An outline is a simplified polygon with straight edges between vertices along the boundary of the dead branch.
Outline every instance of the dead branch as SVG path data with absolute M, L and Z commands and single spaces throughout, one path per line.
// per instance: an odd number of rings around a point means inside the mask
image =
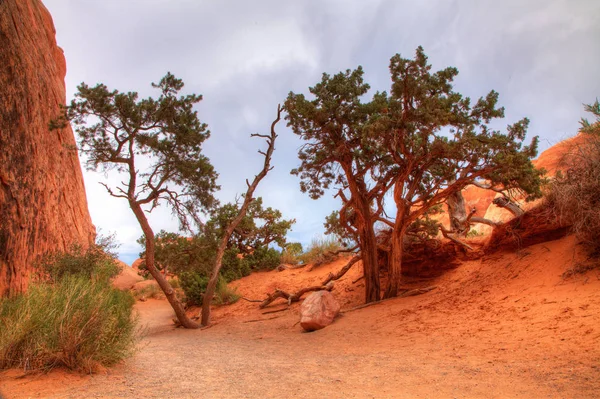
M 265 140 L 267 144 L 267 148 L 266 152 L 261 152 L 264 157 L 264 162 L 261 171 L 256 175 L 251 183 L 247 182 L 248 186 L 243 203 L 238 213 L 232 221 L 228 225 L 217 249 L 213 271 L 211 275 L 204 295 L 201 314 L 201 324 L 204 326 L 208 325 L 210 320 L 210 306 L 216 287 L 222 263 L 222 259 L 228 242 L 234 231 L 245 216 L 250 205 L 253 200 L 254 192 L 261 181 L 272 168 L 271 163 L 272 155 L 275 148 L 275 141 L 277 137 L 275 127 L 281 119 L 282 107 L 278 105 L 276 119 L 272 122 L 270 135 L 252 134 L 251 137 L 258 137 Z
M 493 204 L 499 207 L 506 209 L 510 212 L 516 217 L 523 215 L 524 211 L 515 203 L 511 201 L 509 197 L 503 196 L 505 197 L 501 197 L 495 198 L 492 202 Z
M 286 299 L 288 301 L 288 305 L 291 305 L 291 303 L 298 302 L 303 295 L 308 292 L 319 291 L 323 290 L 330 291 L 333 289 L 333 282 L 330 282 L 326 285 L 314 286 L 303 288 L 294 293 L 291 294 L 283 290 L 277 289 L 271 294 L 267 294 L 267 298 L 260 304 L 259 308 L 263 309 L 277 299 L 280 298 Z
M 243 323 L 259 322 L 264 321 L 270 320 L 282 317 L 283 316 L 274 316 L 272 317 L 260 319 L 256 319 L 244 321 Z
M 351 284 L 354 284 L 361 280 L 362 279 L 364 279 L 364 274 L 351 282 L 353 283 Z
M 473 251 L 473 248 L 467 244 L 452 235 L 452 231 L 448 230 L 442 226 L 440 226 L 440 232 L 441 230 L 443 236 L 453 242 L 469 250 Z
M 337 280 L 344 276 L 352 266 L 360 260 L 363 259 L 359 256 L 354 256 L 343 268 L 339 270 L 336 274 L 330 273 L 329 274 L 326 279 L 322 282 L 322 285 L 325 285 L 332 281 Z
M 250 299 L 249 299 L 245 297 L 242 297 L 240 298 L 249 302 L 254 302 L 259 303 L 257 302 L 262 302 L 262 300 Z
M 475 216 L 471 218 L 470 222 L 472 223 L 476 223 L 485 224 L 490 226 L 495 227 L 499 225 L 498 223 L 488 219 L 481 217 L 475 217 Z

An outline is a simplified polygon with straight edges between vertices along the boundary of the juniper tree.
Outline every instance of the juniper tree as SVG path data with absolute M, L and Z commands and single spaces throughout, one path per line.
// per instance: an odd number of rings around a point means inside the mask
M 276 243 L 279 247 L 284 248 L 286 244 L 286 236 L 296 219 L 283 219 L 281 211 L 270 207 L 264 208 L 262 197 L 256 197 L 249 205 L 245 215 L 233 231 L 227 245 L 227 249 L 236 248 L 241 254 L 248 254 L 258 248 L 265 247 L 272 243 Z M 202 235 L 214 237 L 215 241 L 221 238 L 226 231 L 227 227 L 239 212 L 240 206 L 236 203 L 229 203 L 217 208 L 202 229 Z
M 292 172 L 301 176 L 301 190 L 309 192 L 313 198 L 319 198 L 328 188 L 335 187 L 343 203 L 338 220 L 349 231 L 355 230 L 363 260 L 366 281 L 366 302 L 378 300 L 380 296 L 376 246 L 374 232 L 376 223 L 382 223 L 393 229 L 388 259 L 388 280 L 384 297 L 397 296 L 401 276 L 402 248 L 405 235 L 429 224 L 418 222 L 453 194 L 470 184 L 484 182 L 493 189 L 519 189 L 532 196 L 539 195 L 540 172 L 536 171 L 530 160 L 537 152 L 537 137 L 528 146 L 523 145 L 529 120 L 524 119 L 508 126 L 505 133 L 492 129 L 489 123 L 504 116 L 504 109 L 497 107 L 498 94 L 494 90 L 471 105 L 471 99 L 453 91 L 452 81 L 458 73 L 457 68 L 448 68 L 432 73 L 423 49 L 419 46 L 414 60 L 395 55 L 390 62 L 392 84 L 390 92 L 376 92 L 370 100 L 364 101 L 369 87 L 363 80 L 363 68 L 337 74 L 332 78 L 325 73 L 321 82 L 309 89 L 315 98 L 309 101 L 301 94 L 290 93 L 286 103 L 288 125 L 306 142 L 299 152 L 301 166 Z M 394 218 L 387 217 L 385 212 L 390 206 L 394 207 Z
M 365 134 L 367 124 L 371 115 L 375 112 L 371 103 L 362 103 L 361 98 L 369 91 L 369 85 L 363 81 L 363 71 L 360 67 L 353 71 L 348 70 L 333 76 L 324 73 L 321 82 L 308 89 L 315 99 L 309 100 L 302 94 L 289 93 L 284 107 L 287 112 L 286 119 L 293 132 L 305 141 L 298 154 L 301 162 L 300 166 L 291 172 L 301 178 L 300 188 L 302 192 L 308 192 L 311 198 L 318 199 L 330 188 L 337 188 L 344 205 L 339 212 L 340 222 L 350 236 L 355 237 L 360 246 L 365 275 L 366 293 L 366 302 L 378 301 L 380 288 L 374 225 L 377 219 L 372 210 L 372 205 L 380 188 L 378 184 L 373 184 L 369 176 L 380 160 L 375 152 L 376 142 L 373 137 Z
M 155 266 L 155 238 L 146 214 L 164 202 L 170 207 L 184 229 L 188 229 L 199 222 L 198 214 L 217 205 L 212 193 L 219 188 L 216 184 L 217 174 L 207 157 L 202 154 L 202 144 L 210 135 L 206 124 L 201 123 L 193 106 L 202 100 L 202 96 L 193 94 L 178 96 L 184 85 L 182 81 L 168 72 L 157 84 L 151 84 L 161 94 L 156 98 L 139 99 L 136 92 L 122 93 L 116 90 L 109 90 L 103 83 L 91 88 L 84 83 L 80 85 L 73 101 L 66 108 L 61 122 L 72 121 L 78 137 L 79 150 L 87 157 L 88 170 L 115 171 L 125 177 L 121 183 L 113 185 L 102 183 L 110 195 L 127 201 L 143 231 L 145 242 L 145 265 L 164 292 L 181 325 L 187 328 L 197 328 L 198 324 L 189 319 L 169 283 Z

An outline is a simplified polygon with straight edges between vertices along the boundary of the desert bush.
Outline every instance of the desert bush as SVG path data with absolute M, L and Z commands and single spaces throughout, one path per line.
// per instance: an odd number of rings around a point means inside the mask
M 209 281 L 209 275 L 201 274 L 195 271 L 187 271 L 179 274 L 180 283 L 185 295 L 186 302 L 190 305 L 202 305 L 203 296 Z
M 251 273 L 251 269 L 249 263 L 245 259 L 238 256 L 239 253 L 237 249 L 233 248 L 225 251 L 222 261 L 222 266 L 220 271 L 220 275 L 228 282 L 233 281 L 246 276 Z M 206 271 L 206 276 L 210 276 L 210 271 Z
M 96 281 L 80 275 L 65 275 L 59 280 L 52 283 L 41 283 L 32 285 L 27 293 L 14 298 L 2 300 L 0 304 L 0 316 L 2 327 L 0 331 L 0 368 L 18 367 L 28 370 L 48 370 L 58 366 L 90 373 L 100 366 L 110 366 L 130 355 L 134 346 L 135 321 L 132 315 L 133 297 L 128 293 L 114 289 L 107 283 Z
M 161 299 L 165 298 L 164 292 L 162 290 L 157 284 L 151 284 L 138 289 L 136 289 L 133 294 L 135 299 L 143 300 L 150 299 Z
M 303 251 L 302 245 L 299 243 L 289 243 L 283 248 L 281 255 L 281 260 L 280 258 L 281 263 L 294 265 L 299 263 L 300 259 L 299 258 Z
M 272 270 L 281 264 L 281 253 L 277 250 L 273 248 L 264 247 L 260 247 L 255 249 L 253 253 L 245 256 L 242 260 L 242 263 L 245 263 L 249 269 L 254 270 Z
M 44 256 L 38 263 L 39 275 L 36 283 L 32 284 L 27 293 L 0 301 L 0 368 L 16 367 L 47 370 L 59 366 L 92 373 L 98 365 L 109 366 L 128 356 L 134 348 L 135 320 L 132 316 L 133 298 L 130 293 L 120 291 L 111 287 L 110 279 L 120 271 L 115 261 L 115 255 L 111 251 L 110 236 L 99 241 L 85 250 L 79 246 L 73 246 L 65 253 L 55 253 Z
M 185 272 L 180 275 L 180 283 L 185 295 L 185 300 L 188 305 L 202 305 L 203 298 L 208 284 L 209 277 L 192 271 L 190 272 Z M 215 304 L 220 305 L 235 303 L 239 298 L 235 290 L 230 289 L 227 285 L 227 282 L 223 276 L 220 276 L 217 285 L 214 297 Z
M 261 247 L 256 249 L 252 254 L 248 254 L 242 257 L 238 256 L 239 252 L 236 248 L 229 249 L 225 251 L 222 261 L 222 267 L 220 272 L 219 283 L 215 297 L 215 304 L 222 304 L 233 303 L 235 295 L 231 295 L 226 291 L 227 283 L 249 275 L 254 270 L 271 270 L 277 267 L 281 262 L 281 253 L 273 248 L 269 248 Z M 191 305 L 200 305 L 210 277 L 210 272 L 204 267 L 199 267 L 190 269 L 178 273 L 179 284 L 183 290 L 187 303 Z
M 600 104 L 597 100 L 595 104 L 586 106 L 586 110 L 592 112 L 596 118 L 595 123 L 590 123 L 586 120 L 582 120 L 582 139 L 578 144 L 573 146 L 564 157 L 562 166 L 565 172 L 557 174 L 556 178 L 550 183 L 547 195 L 548 202 L 554 210 L 558 218 L 567 223 L 572 225 L 572 230 L 577 236 L 591 251 L 596 256 L 600 255 L 600 195 Z
M 240 295 L 238 294 L 236 289 L 229 287 L 226 281 L 222 278 L 220 278 L 217 284 L 213 300 L 217 305 L 221 305 L 232 304 L 236 302 L 240 299 Z
M 343 248 L 338 239 L 329 236 L 318 238 L 313 238 L 306 252 L 299 257 L 302 262 L 308 264 L 319 264 L 329 262 L 335 259 L 335 252 Z
M 115 260 L 115 255 L 105 250 L 106 246 L 104 243 L 97 243 L 84 250 L 81 245 L 74 245 L 66 252 L 59 252 L 46 254 L 37 263 L 38 275 L 38 279 L 42 281 L 48 279 L 52 282 L 59 282 L 63 277 L 76 275 L 99 281 L 106 282 L 119 273 L 119 267 Z

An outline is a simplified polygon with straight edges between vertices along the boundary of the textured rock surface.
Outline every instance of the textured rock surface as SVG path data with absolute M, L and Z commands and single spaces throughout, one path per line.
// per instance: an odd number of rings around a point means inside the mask
M 95 233 L 88 211 L 82 175 L 71 127 L 53 131 L 48 130 L 49 121 L 59 114 L 59 104 L 65 104 L 65 86 L 66 62 L 62 51 L 56 44 L 54 27 L 50 14 L 39 0 L 1 0 L 0 5 L 0 295 L 24 290 L 27 286 L 34 259 L 45 251 L 62 250 L 74 243 L 86 245 L 93 240 Z
M 301 319 L 300 323 L 303 329 L 307 331 L 312 331 L 321 329 L 331 324 L 340 311 L 340 305 L 329 291 L 317 291 L 312 293 L 305 299 L 300 308 L 301 314 Z

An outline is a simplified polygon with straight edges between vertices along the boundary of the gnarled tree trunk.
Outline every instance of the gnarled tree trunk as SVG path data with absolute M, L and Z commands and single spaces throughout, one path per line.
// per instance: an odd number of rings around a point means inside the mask
M 87 247 L 96 237 L 88 210 L 82 175 L 71 126 L 50 131 L 49 122 L 60 114 L 60 104 L 66 103 L 64 81 L 66 66 L 63 52 L 56 44 L 54 27 L 50 14 L 39 0 L 1 0 L 0 6 L 0 296 L 26 290 L 37 256 L 47 252 L 67 250 L 74 243 Z

